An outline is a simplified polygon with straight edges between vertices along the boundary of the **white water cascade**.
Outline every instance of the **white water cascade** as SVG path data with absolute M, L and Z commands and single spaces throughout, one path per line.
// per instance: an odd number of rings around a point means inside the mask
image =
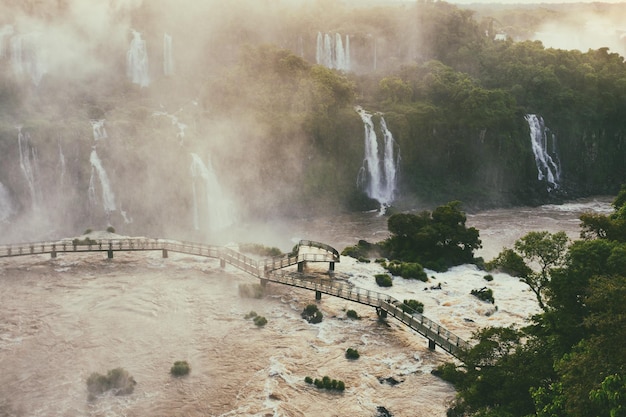
M 163 71 L 165 76 L 173 75 L 174 71 L 174 67 L 172 51 L 172 36 L 166 33 L 164 34 L 163 55 Z
M 148 61 L 148 57 L 146 43 L 141 37 L 141 33 L 137 31 L 133 30 L 133 37 L 127 55 L 127 74 L 133 83 L 137 84 L 142 87 L 146 87 L 150 84 Z
M 316 63 L 332 69 L 336 69 L 344 71 L 348 71 L 351 69 L 350 50 L 350 44 L 349 35 L 345 35 L 345 45 L 340 34 L 336 32 L 334 36 L 328 33 L 324 34 L 318 31 L 316 50 Z
M 534 114 L 529 114 L 524 117 L 529 124 L 531 143 L 538 172 L 538 181 L 547 181 L 547 189 L 549 192 L 559 188 L 560 176 L 560 167 L 556 145 L 556 138 L 549 131 L 541 117 Z
M 193 216 L 194 226 L 195 230 L 201 230 L 201 223 L 206 222 L 208 231 L 213 232 L 223 229 L 233 224 L 235 220 L 234 206 L 230 199 L 226 197 L 218 180 L 210 161 L 205 165 L 202 159 L 196 153 L 191 153 L 192 161 L 190 168 L 192 180 L 194 211 Z
M 100 158 L 97 153 L 95 144 L 90 155 L 90 163 L 92 167 L 89 185 L 88 194 L 92 206 L 97 206 L 99 203 L 96 193 L 96 176 L 99 181 L 102 195 L 102 205 L 104 210 L 107 215 L 116 210 L 115 196 L 112 190 L 108 176 Z M 107 134 L 104 125 L 105 119 L 99 120 L 91 120 L 94 141 L 98 141 L 107 137 Z
M 14 74 L 19 77 L 26 75 L 30 77 L 34 84 L 38 86 L 46 70 L 41 57 L 39 42 L 39 34 L 35 33 L 30 33 L 26 34 L 17 34 L 11 37 L 10 41 L 11 61 Z
M 22 133 L 22 127 L 18 125 L 18 142 L 20 161 L 20 167 L 24 177 L 27 182 L 31 197 L 31 202 L 33 211 L 38 211 L 41 205 L 42 197 L 41 190 L 39 184 L 39 179 L 38 158 L 36 150 L 30 143 L 30 135 Z
M 98 201 L 95 190 L 96 188 L 95 178 L 98 177 L 101 186 L 102 194 L 102 202 L 104 210 L 108 214 L 116 210 L 115 197 L 111 188 L 108 176 L 97 153 L 95 148 L 93 148 L 90 157 L 90 162 L 92 166 L 89 188 L 89 199 L 93 205 L 97 205 Z
M 365 152 L 363 164 L 358 174 L 357 181 L 357 186 L 365 191 L 368 196 L 381 204 L 381 213 L 394 202 L 395 197 L 400 156 L 399 148 L 387 126 L 384 118 L 380 115 L 380 130 L 382 134 L 382 139 L 379 143 L 372 115 L 358 106 L 356 109 L 364 123 L 365 133 Z

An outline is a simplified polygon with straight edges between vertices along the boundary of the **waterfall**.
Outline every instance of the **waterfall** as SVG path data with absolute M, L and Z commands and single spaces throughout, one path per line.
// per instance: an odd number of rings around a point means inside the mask
M 140 32 L 133 30 L 133 38 L 130 44 L 130 47 L 127 54 L 127 74 L 133 83 L 140 85 L 142 87 L 147 87 L 150 83 L 148 67 L 148 58 L 146 44 L 145 40 L 142 40 Z
M 7 188 L 0 182 L 0 223 L 7 222 L 10 217 L 15 213 L 14 205 L 9 192 Z
M 92 127 L 94 140 L 96 141 L 107 138 L 107 133 L 104 127 L 104 125 L 105 119 L 101 119 L 97 120 L 90 120 Z
M 89 197 L 92 204 L 97 203 L 97 200 L 95 192 L 95 176 L 97 175 L 100 183 L 102 192 L 103 208 L 107 214 L 116 210 L 115 199 L 113 192 L 112 192 L 108 176 L 97 153 L 95 147 L 90 154 L 90 162 L 92 166 L 92 170 L 89 188 Z
M 164 35 L 163 54 L 163 71 L 165 76 L 173 75 L 174 71 L 173 59 L 172 54 L 172 38 L 169 34 L 165 33 Z
M 38 34 L 33 33 L 27 34 L 17 34 L 11 37 L 10 41 L 11 59 L 11 64 L 15 75 L 19 77 L 25 74 L 29 76 L 35 85 L 39 84 L 45 72 L 44 66 L 41 59 L 41 55 L 39 49 Z
M 380 203 L 382 212 L 394 201 L 397 184 L 397 177 L 400 160 L 400 154 L 399 149 L 391 133 L 388 129 L 384 118 L 380 115 L 380 130 L 382 134 L 381 146 L 379 148 L 379 140 L 377 136 L 374 123 L 371 114 L 359 107 L 356 110 L 363 121 L 365 130 L 365 148 L 363 165 L 359 171 L 357 179 L 357 186 L 365 191 L 370 198 L 374 199 Z
M 549 192 L 559 188 L 560 176 L 560 166 L 556 146 L 556 138 L 549 133 L 549 129 L 545 125 L 543 119 L 539 116 L 533 114 L 529 114 L 524 117 L 529 124 L 531 144 L 538 172 L 538 180 L 547 182 Z M 548 142 L 551 141 L 551 149 L 548 151 Z
M 34 211 L 38 211 L 40 207 L 42 198 L 39 185 L 38 158 L 36 150 L 30 143 L 30 135 L 22 133 L 22 127 L 18 125 L 18 142 L 20 162 L 20 167 L 24 177 L 28 184 L 28 186 L 31 196 L 32 207 Z
M 195 231 L 201 229 L 201 221 L 205 220 L 208 227 L 208 231 L 213 232 L 227 227 L 233 224 L 235 219 L 233 203 L 226 197 L 219 183 L 216 175 L 210 161 L 205 165 L 201 158 L 195 153 L 191 153 L 192 161 L 190 168 L 192 180 L 194 210 L 193 217 Z
M 333 36 L 327 33 L 325 35 L 318 31 L 316 49 L 316 63 L 332 69 L 336 69 L 346 71 L 350 71 L 350 59 L 349 36 L 346 34 L 345 47 L 341 36 L 338 32 Z

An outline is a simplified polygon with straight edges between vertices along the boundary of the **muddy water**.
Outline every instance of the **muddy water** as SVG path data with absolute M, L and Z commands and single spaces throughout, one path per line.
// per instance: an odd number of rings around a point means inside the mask
M 314 301 L 312 292 L 269 284 L 267 297 L 258 301 L 239 297 L 238 286 L 255 280 L 231 267 L 220 269 L 218 261 L 172 254 L 165 260 L 157 253 L 116 254 L 112 261 L 99 254 L 65 254 L 53 259 L 43 256 L 0 259 L 0 416 L 374 416 L 381 405 L 395 416 L 445 416 L 446 405 L 455 398 L 452 387 L 429 374 L 432 369 L 451 358 L 439 350 L 430 352 L 424 339 L 400 326 L 394 319 L 381 324 L 372 309 L 327 296 L 318 304 L 325 315 L 322 324 L 310 325 L 299 318 L 303 307 Z M 485 285 L 480 271 L 463 267 L 440 275 L 432 274 L 430 283 L 417 285 L 394 279 L 393 295 L 412 294 L 426 303 L 426 315 L 467 337 L 479 326 L 522 322 L 532 308 L 532 296 L 517 286 L 513 277 L 496 277 L 493 283 L 499 312 L 466 295 L 471 285 Z M 566 228 L 569 234 L 578 234 L 577 217 L 582 210 L 607 210 L 606 201 L 589 200 L 578 205 L 511 211 L 492 211 L 469 216 L 467 223 L 478 227 L 489 254 L 529 229 Z M 351 224 L 320 220 L 285 226 L 291 238 L 308 237 L 341 247 L 354 239 L 384 236 L 385 219 L 365 213 Z M 89 402 L 85 381 L 92 372 L 104 373 L 119 366 L 125 369 L 138 381 L 133 395 L 116 397 L 107 394 Z M 337 269 L 352 274 L 356 285 L 369 286 L 377 267 L 342 260 Z M 321 391 L 304 383 L 304 377 L 320 378 L 325 375 L 344 381 L 347 388 L 343 394 Z M 173 378 L 168 371 L 176 360 L 187 360 L 193 369 L 187 377 Z M 252 309 L 269 320 L 265 328 L 258 328 L 243 316 Z M 343 356 L 348 347 L 356 348 L 362 357 L 350 362 Z M 363 319 L 354 321 L 345 317 L 345 309 L 355 309 Z M 441 282 L 444 290 L 435 293 L 426 286 Z

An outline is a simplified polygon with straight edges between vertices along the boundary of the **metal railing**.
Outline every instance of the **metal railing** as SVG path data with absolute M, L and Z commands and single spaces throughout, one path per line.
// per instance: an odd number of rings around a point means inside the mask
M 316 279 L 303 273 L 278 271 L 301 262 L 339 262 L 339 253 L 332 247 L 322 243 L 302 239 L 297 246 L 297 253 L 260 261 L 228 248 L 196 243 L 165 239 L 135 238 L 122 239 L 82 240 L 75 239 L 45 242 L 0 245 L 0 257 L 47 254 L 75 252 L 114 251 L 137 251 L 160 250 L 207 257 L 218 259 L 256 277 L 274 282 L 319 292 L 374 307 L 385 312 L 433 342 L 457 358 L 460 350 L 470 348 L 470 344 L 438 324 L 416 312 L 410 312 L 400 301 L 385 294 L 327 280 Z M 300 247 L 312 247 L 320 249 L 327 253 L 300 253 Z

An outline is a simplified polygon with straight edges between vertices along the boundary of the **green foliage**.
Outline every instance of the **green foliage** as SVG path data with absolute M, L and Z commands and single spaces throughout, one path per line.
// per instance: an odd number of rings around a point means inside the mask
M 489 274 L 485 275 L 484 274 L 483 279 L 488 282 L 494 281 L 492 280 L 494 279 L 493 275 Z
M 116 231 L 114 227 L 112 226 L 108 226 L 110 227 L 107 227 L 106 231 L 110 233 L 116 233 Z
M 406 279 L 417 279 L 424 282 L 428 282 L 428 276 L 424 271 L 422 266 L 418 263 L 414 262 L 402 262 L 394 260 L 384 266 L 392 275 L 399 276 Z
M 393 284 L 392 277 L 387 274 L 375 274 L 375 280 L 378 286 L 383 287 L 391 287 Z
M 532 273 L 532 269 L 527 266 L 523 258 L 512 249 L 505 248 L 496 258 L 491 261 L 486 263 L 485 266 L 488 271 L 499 270 L 512 276 L 516 276 L 522 278 L 526 277 Z
M 301 317 L 311 324 L 316 324 L 322 322 L 323 318 L 323 314 L 322 313 L 315 304 L 310 304 L 306 306 L 301 314 Z
M 413 299 L 405 299 L 403 302 L 402 306 L 402 310 L 410 314 L 416 313 L 420 313 L 420 314 L 424 312 L 424 305 L 423 303 Z
M 258 315 L 255 311 L 251 311 L 244 316 L 245 320 L 252 319 L 258 316 Z
M 174 376 L 183 376 L 189 374 L 190 370 L 191 370 L 190 366 L 187 361 L 176 361 L 173 365 L 170 370 L 170 373 Z
M 267 323 L 267 319 L 263 316 L 255 316 L 253 320 L 254 324 L 258 327 L 262 327 L 266 325 Z
M 377 244 L 373 244 L 368 242 L 364 240 L 359 240 L 356 246 L 349 246 L 345 248 L 340 254 L 344 256 L 349 256 L 359 260 L 365 259 L 376 256 L 380 253 L 380 249 Z
M 239 250 L 243 253 L 253 254 L 255 255 L 267 257 L 275 257 L 283 255 L 280 249 L 275 247 L 268 247 L 260 244 L 246 243 L 239 243 Z
M 346 316 L 351 319 L 357 320 L 361 318 L 360 317 L 356 311 L 351 309 L 346 311 Z
M 353 360 L 359 359 L 360 355 L 357 349 L 349 348 L 348 348 L 345 353 L 345 357 L 348 359 Z
M 93 230 L 89 228 L 85 230 L 83 234 L 86 235 L 92 233 L 93 231 Z
M 75 246 L 85 246 L 96 245 L 97 241 L 88 237 L 87 237 L 83 239 L 79 239 L 77 238 L 73 239 L 72 244 Z
M 472 227 L 468 228 L 465 226 L 466 216 L 460 209 L 461 202 L 456 201 L 438 207 L 431 212 L 425 211 L 418 214 L 401 213 L 392 215 L 388 220 L 388 228 L 392 235 L 383 244 L 389 259 L 396 259 L 407 262 L 418 263 L 428 268 L 439 271 L 443 271 L 452 266 L 474 262 L 473 251 L 481 247 L 478 230 Z
M 474 289 L 470 291 L 470 293 L 481 300 L 489 302 L 493 304 L 495 301 L 493 295 L 493 290 L 485 287 L 482 288 L 478 290 Z
M 343 381 L 332 379 L 328 376 L 325 376 L 321 379 L 315 378 L 312 383 L 319 389 L 333 390 L 340 391 L 345 391 L 345 384 Z
M 103 375 L 98 373 L 92 373 L 87 379 L 87 388 L 91 399 L 98 395 L 111 390 L 116 395 L 128 395 L 132 393 L 136 384 L 135 380 L 127 371 L 122 368 L 115 368 L 107 372 L 107 375 Z

